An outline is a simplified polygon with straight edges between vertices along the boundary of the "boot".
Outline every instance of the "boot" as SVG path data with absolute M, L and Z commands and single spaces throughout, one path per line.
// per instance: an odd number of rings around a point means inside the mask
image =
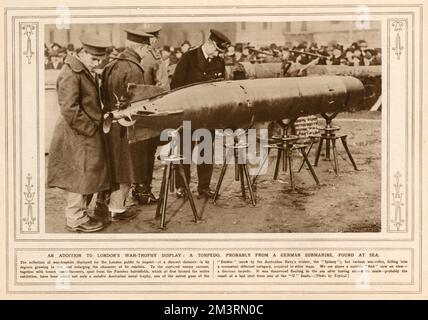
M 158 203 L 159 199 L 159 198 L 154 195 L 151 190 L 151 187 L 149 187 L 142 185 L 137 185 L 132 191 L 133 198 L 136 199 L 140 205 L 147 205 L 154 204 Z

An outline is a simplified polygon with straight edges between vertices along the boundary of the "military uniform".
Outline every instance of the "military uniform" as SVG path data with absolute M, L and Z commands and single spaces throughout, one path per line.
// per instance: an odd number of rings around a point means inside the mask
M 109 111 L 117 109 L 117 98 L 126 97 L 128 83 L 141 84 L 145 84 L 144 77 L 144 72 L 140 65 L 140 57 L 133 49 L 127 48 L 116 59 L 106 66 L 102 75 L 102 95 L 105 111 Z M 138 154 L 141 146 L 137 143 L 129 144 L 127 136 L 126 128 L 117 123 L 113 123 L 111 127 L 110 132 L 105 135 L 109 146 L 109 158 L 111 166 L 112 179 L 115 184 L 126 183 L 141 183 L 144 178 L 144 173 L 138 158 Z
M 159 137 L 155 137 L 139 142 L 139 159 L 142 176 L 139 181 L 142 186 L 141 192 L 148 195 L 151 191 L 151 187 L 153 176 L 155 157 L 157 147 L 159 144 Z M 158 85 L 157 75 L 161 61 L 160 55 L 153 49 L 149 49 L 149 51 L 141 61 L 141 65 L 144 71 L 144 83 L 148 85 Z
M 225 65 L 224 60 L 218 57 L 214 57 L 210 59 L 205 58 L 204 54 L 201 47 L 199 47 L 190 50 L 184 54 L 177 65 L 171 80 L 171 89 L 175 89 L 181 87 L 195 83 L 212 80 L 225 77 Z
M 111 170 L 113 187 L 109 201 L 109 211 L 112 213 L 113 219 L 126 219 L 134 217 L 132 212 L 127 212 L 125 203 L 131 184 L 135 184 L 150 183 L 152 175 L 153 168 L 147 165 L 147 150 L 145 141 L 137 142 L 130 144 L 128 140 L 126 128 L 117 123 L 113 123 L 109 132 L 105 136 L 109 148 L 109 152 L 108 156 Z M 107 111 L 117 109 L 117 100 L 123 98 L 127 97 L 127 91 L 129 84 L 145 84 L 144 76 L 145 72 L 141 65 L 141 57 L 132 47 L 127 47 L 119 56 L 106 66 L 102 75 L 102 96 L 105 107 Z M 142 47 L 150 45 L 149 39 L 153 36 L 137 29 L 133 30 L 125 30 L 127 33 L 127 40 Z
M 152 85 L 157 85 L 159 81 L 159 79 L 157 79 L 157 72 L 158 72 L 161 61 L 161 57 L 160 56 L 154 49 L 150 49 L 146 56 L 142 59 L 141 64 L 142 67 L 144 71 L 144 78 L 145 84 Z
M 88 206 L 93 194 L 109 189 L 110 185 L 106 155 L 106 150 L 102 135 L 102 113 L 98 81 L 80 58 L 74 55 L 67 55 L 63 66 L 57 80 L 57 94 L 61 115 L 55 127 L 49 153 L 47 185 L 51 187 L 57 187 L 67 191 L 65 212 L 67 228 L 71 231 L 92 232 L 101 230 L 104 226 L 101 222 L 92 221 L 88 213 Z M 105 55 L 105 50 L 110 44 L 96 35 L 86 34 L 80 39 L 86 54 L 101 57 Z
M 222 58 L 216 57 L 210 59 L 206 59 L 201 46 L 185 52 L 177 65 L 171 80 L 171 90 L 195 83 L 217 79 L 225 77 L 225 64 Z M 210 182 L 213 170 L 213 164 L 208 164 L 205 163 L 197 165 L 198 181 L 198 189 L 209 189 Z M 187 181 L 190 181 L 190 165 L 183 165 Z M 176 183 L 177 187 L 183 187 L 183 182 L 177 174 L 176 179 Z M 192 150 L 195 144 L 192 141 Z

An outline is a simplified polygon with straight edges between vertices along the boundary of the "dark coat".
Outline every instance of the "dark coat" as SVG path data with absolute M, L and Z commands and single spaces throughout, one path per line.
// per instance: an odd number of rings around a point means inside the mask
M 129 144 L 127 136 L 127 129 L 117 123 L 113 123 L 109 133 L 105 134 L 106 142 L 108 146 L 108 156 L 111 172 L 112 183 L 142 183 L 145 179 L 144 169 L 141 162 L 141 152 L 144 152 L 143 143 L 138 142 Z M 144 72 L 140 64 L 140 57 L 133 49 L 127 48 L 117 58 L 107 65 L 102 74 L 102 98 L 105 110 L 114 110 L 118 108 L 115 105 L 117 101 L 115 95 L 119 98 L 126 96 L 127 87 L 129 83 L 140 84 L 144 84 Z
M 190 84 L 212 80 L 214 79 L 225 78 L 225 64 L 222 58 L 216 57 L 212 58 L 210 62 L 204 56 L 201 46 L 197 47 L 197 48 L 190 50 L 183 54 L 176 67 L 172 77 L 170 87 L 173 89 L 185 86 Z
M 157 78 L 157 73 L 159 69 L 161 62 L 161 58 L 157 53 L 152 50 L 149 50 L 149 51 L 142 60 L 141 65 L 144 71 L 144 80 L 145 84 L 150 85 L 157 85 L 157 83 L 161 80 Z
M 74 56 L 68 55 L 57 80 L 57 93 L 61 116 L 56 124 L 49 152 L 48 173 L 48 187 L 56 187 L 79 194 L 91 194 L 110 189 L 105 150 L 102 135 L 102 116 L 98 84 L 87 68 Z
M 187 51 L 181 58 L 178 63 L 173 74 L 170 86 L 173 89 L 178 88 L 195 83 L 208 81 L 211 80 L 225 78 L 226 73 L 224 60 L 218 57 L 215 57 L 209 60 L 205 58 L 201 46 L 197 48 Z M 213 164 L 200 164 L 198 167 L 198 188 L 204 189 L 209 188 L 211 178 L 213 170 Z M 184 165 L 184 170 L 187 181 L 190 181 L 190 165 Z M 176 186 L 178 187 L 183 186 L 183 180 L 176 174 Z

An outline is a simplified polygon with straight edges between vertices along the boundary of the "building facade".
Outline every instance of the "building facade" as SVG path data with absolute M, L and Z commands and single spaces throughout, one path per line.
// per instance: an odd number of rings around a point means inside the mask
M 294 45 L 302 41 L 313 42 L 326 45 L 332 41 L 348 46 L 353 42 L 364 39 L 371 48 L 381 47 L 381 29 L 379 21 L 367 21 L 363 23 L 356 21 L 299 21 L 277 22 L 256 22 L 240 21 L 242 22 L 202 23 L 164 23 L 159 43 L 176 47 L 181 45 L 184 40 L 188 40 L 194 46 L 201 44 L 209 35 L 209 28 L 216 28 L 227 35 L 233 43 L 240 42 L 244 43 L 248 42 L 257 47 L 270 45 L 272 43 L 279 45 Z M 125 42 L 125 28 L 137 27 L 137 24 L 97 24 L 71 24 L 69 29 L 57 29 L 55 25 L 47 25 L 45 31 L 46 43 L 56 42 L 63 46 L 70 43 L 80 47 L 79 38 L 83 32 L 92 32 L 103 36 L 111 41 L 117 47 L 123 46 Z

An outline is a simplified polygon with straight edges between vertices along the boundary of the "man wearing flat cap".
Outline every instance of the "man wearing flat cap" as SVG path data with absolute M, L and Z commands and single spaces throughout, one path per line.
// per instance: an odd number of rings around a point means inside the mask
M 170 88 L 174 89 L 195 83 L 225 78 L 225 62 L 217 55 L 221 52 L 225 52 L 230 41 L 224 34 L 217 30 L 211 29 L 209 38 L 200 46 L 185 52 L 177 65 L 171 80 Z M 210 164 L 204 163 L 197 165 L 198 179 L 198 190 L 199 194 L 207 197 L 211 197 L 215 194 L 210 188 L 210 182 L 213 169 L 212 160 Z M 176 183 L 178 188 L 177 192 L 177 196 L 182 197 L 184 194 L 183 182 L 177 174 Z M 186 179 L 190 182 L 190 165 L 184 165 Z M 194 145 L 192 142 L 192 149 Z
M 141 166 L 141 157 L 144 157 L 145 147 L 141 142 L 129 144 L 127 134 L 127 129 L 117 123 L 113 123 L 110 130 L 106 135 L 106 140 L 108 145 L 112 184 L 112 188 L 109 201 L 109 209 L 113 221 L 118 220 L 129 220 L 135 216 L 135 212 L 133 213 L 126 208 L 125 202 L 132 184 L 138 184 L 143 183 L 146 178 L 146 168 Z M 141 61 L 148 53 L 150 43 L 150 39 L 154 36 L 138 29 L 125 30 L 126 36 L 125 50 L 116 58 L 106 66 L 102 75 L 102 98 L 106 111 L 114 110 L 118 108 L 118 100 L 127 96 L 128 88 L 130 84 L 145 84 L 144 76 L 145 72 L 141 65 Z
M 93 71 L 105 57 L 107 48 L 111 45 L 108 41 L 97 35 L 84 33 L 81 38 L 82 48 L 77 54 L 68 54 L 57 80 L 57 93 L 61 116 L 56 125 L 49 152 L 48 173 L 48 186 L 61 188 L 67 192 L 65 213 L 67 230 L 75 232 L 94 232 L 100 230 L 104 227 L 104 223 L 92 219 L 89 213 L 88 206 L 94 193 L 98 193 L 109 189 L 110 185 L 106 157 L 106 151 L 102 135 L 102 112 L 99 91 L 99 85 Z

